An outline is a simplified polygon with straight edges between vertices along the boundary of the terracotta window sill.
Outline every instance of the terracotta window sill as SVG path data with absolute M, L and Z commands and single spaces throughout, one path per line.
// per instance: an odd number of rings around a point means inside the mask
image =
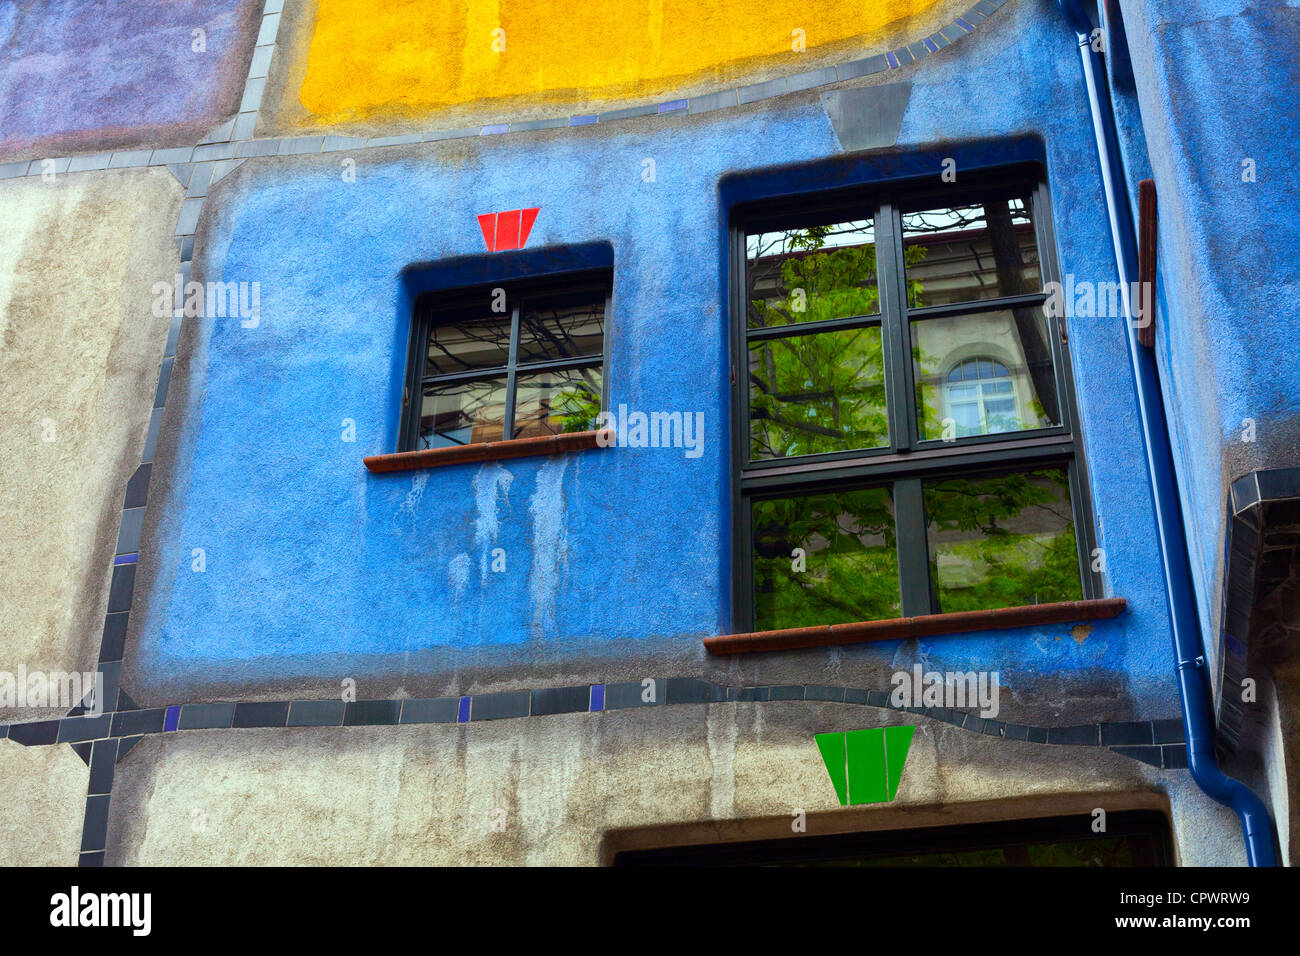
M 946 613 L 906 618 L 725 635 L 705 638 L 703 642 L 710 654 L 721 655 L 802 649 L 864 642 L 881 641 L 1108 618 L 1117 616 L 1127 608 L 1125 598 L 1105 598 L 976 611 Z
M 525 457 L 551 455 L 604 447 L 598 443 L 599 431 L 578 432 L 402 452 L 367 457 L 362 460 L 371 473 L 385 473 L 461 464 L 503 460 Z

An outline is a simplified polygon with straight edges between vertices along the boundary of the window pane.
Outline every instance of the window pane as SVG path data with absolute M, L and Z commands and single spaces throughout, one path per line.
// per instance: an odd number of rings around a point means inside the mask
M 902 214 L 909 307 L 914 308 L 1032 293 L 1042 289 L 1034 231 L 1026 198 L 1018 197 L 960 206 L 934 208 Z
M 428 354 L 424 375 L 429 376 L 485 368 L 505 367 L 508 361 L 511 327 L 511 316 L 508 312 L 502 315 L 491 315 L 435 324 L 430 328 Z
M 516 398 L 513 437 L 518 438 L 591 430 L 597 428 L 595 420 L 601 409 L 601 367 L 552 370 L 525 375 L 521 372 L 516 379 Z
M 755 629 L 761 630 L 895 618 L 901 614 L 892 500 L 888 488 L 863 489 L 752 502 L 754 577 Z M 804 551 L 801 559 L 794 553 L 796 548 Z
M 758 329 L 810 321 L 879 313 L 873 221 L 866 219 L 747 235 L 747 328 Z
M 429 382 L 422 389 L 419 429 L 415 448 L 422 449 L 500 440 L 503 431 L 506 390 L 506 377 L 468 382 L 438 384 Z
M 918 427 L 922 440 L 947 439 L 1048 427 L 1061 423 L 1047 322 L 1040 306 L 954 317 L 912 321 L 913 366 L 918 406 Z
M 932 584 L 940 613 L 1081 600 L 1082 591 L 1067 476 L 1063 469 L 1051 469 L 963 479 L 950 479 L 923 483 Z
M 600 293 L 525 299 L 521 317 L 518 362 L 523 362 L 602 355 L 606 296 Z
M 880 447 L 889 444 L 880 332 L 879 326 L 810 335 L 753 342 L 749 350 L 749 387 L 751 460 L 757 460 Z

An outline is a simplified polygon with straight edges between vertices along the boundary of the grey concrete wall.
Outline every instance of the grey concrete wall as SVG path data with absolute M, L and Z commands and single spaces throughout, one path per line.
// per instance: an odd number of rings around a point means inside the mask
M 88 768 L 69 746 L 24 747 L 8 741 L 0 741 L 0 866 L 75 866 L 77 862 L 89 775 Z
M 0 670 L 94 670 L 125 486 L 140 459 L 170 320 L 151 315 L 154 283 L 172 280 L 180 258 L 171 238 L 184 192 L 169 171 L 159 168 L 68 174 L 49 181 L 32 178 L 0 182 L 0 407 L 0 500 L 5 502 L 4 534 L 0 535 Z M 0 719 L 48 715 L 29 709 L 0 711 Z
M 1185 772 L 1166 773 L 1102 752 L 1082 764 L 1070 748 L 1026 744 L 975 735 L 918 717 L 917 729 L 895 803 L 841 809 L 814 744 L 814 733 L 880 724 L 857 710 L 831 704 L 721 704 L 462 725 L 188 732 L 145 739 L 119 764 L 109 827 L 109 865 L 320 864 L 521 864 L 590 865 L 606 862 L 619 847 L 788 835 L 795 810 L 807 812 L 809 834 L 1006 819 L 1019 817 L 1156 807 L 1175 814 L 1183 863 L 1242 863 L 1235 819 L 1198 794 Z

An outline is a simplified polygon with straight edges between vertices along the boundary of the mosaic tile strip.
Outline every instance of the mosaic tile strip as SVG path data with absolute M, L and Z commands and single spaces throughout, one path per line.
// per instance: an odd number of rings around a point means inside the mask
M 379 699 L 346 702 L 334 699 L 180 704 L 136 709 L 127 694 L 120 695 L 129 708 L 96 716 L 75 714 L 56 720 L 0 725 L 0 735 L 27 746 L 69 743 L 85 744 L 191 730 L 269 728 L 389 726 L 429 723 L 468 723 L 652 707 L 731 703 L 838 703 L 904 711 L 984 736 L 1043 745 L 1104 749 L 1165 769 L 1186 769 L 1185 737 L 1181 718 L 1084 724 L 1061 727 L 1039 727 L 982 718 L 977 713 L 944 707 L 894 707 L 889 692 L 822 684 L 781 684 L 732 687 L 697 678 L 675 677 L 433 698 Z

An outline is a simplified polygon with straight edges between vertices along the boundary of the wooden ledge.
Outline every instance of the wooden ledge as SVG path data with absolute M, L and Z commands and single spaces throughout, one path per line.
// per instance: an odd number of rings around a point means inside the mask
M 371 473 L 385 473 L 460 464 L 503 460 L 525 457 L 551 455 L 611 446 L 614 441 L 607 439 L 605 446 L 598 441 L 602 431 L 588 431 L 402 452 L 367 457 L 362 460 Z
M 1126 609 L 1127 603 L 1124 598 L 1104 598 L 975 611 L 955 612 L 905 618 L 724 635 L 704 638 L 703 644 L 711 654 L 722 655 L 803 649 L 818 647 L 1030 626 L 1116 617 Z

